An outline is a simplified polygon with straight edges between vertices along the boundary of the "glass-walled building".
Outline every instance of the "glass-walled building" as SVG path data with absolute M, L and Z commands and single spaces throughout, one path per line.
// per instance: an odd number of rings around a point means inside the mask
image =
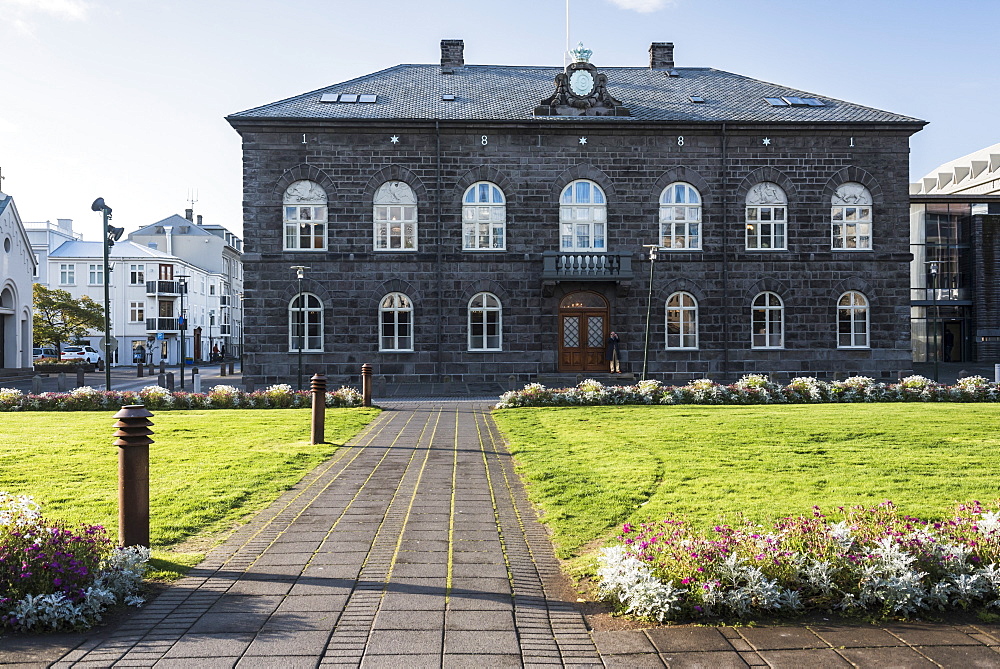
M 911 266 L 911 331 L 914 362 L 1000 362 L 1000 143 L 942 165 L 911 188 L 910 236 L 913 259 Z

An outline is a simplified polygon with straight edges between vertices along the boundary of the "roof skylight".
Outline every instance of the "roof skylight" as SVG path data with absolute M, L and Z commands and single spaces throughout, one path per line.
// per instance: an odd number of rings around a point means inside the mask
M 442 94 L 441 99 L 443 101 L 455 101 L 456 99 L 456 95 L 454 94 Z
M 692 96 L 689 96 L 689 100 L 693 103 L 703 103 L 705 102 L 705 98 L 701 96 L 694 95 L 690 95 Z

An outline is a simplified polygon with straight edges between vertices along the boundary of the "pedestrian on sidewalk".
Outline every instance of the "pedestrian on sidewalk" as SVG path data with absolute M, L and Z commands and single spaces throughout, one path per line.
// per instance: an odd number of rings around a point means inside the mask
M 617 374 L 621 372 L 620 367 L 620 339 L 616 332 L 611 332 L 610 336 L 607 341 L 605 356 L 606 360 L 610 361 L 610 373 Z

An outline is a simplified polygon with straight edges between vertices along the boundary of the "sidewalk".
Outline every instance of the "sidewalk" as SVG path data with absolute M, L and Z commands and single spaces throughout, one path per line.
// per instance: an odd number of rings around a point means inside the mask
M 554 557 L 545 529 L 538 523 L 485 401 L 395 399 L 380 402 L 386 410 L 352 441 L 208 555 L 202 564 L 115 628 L 87 633 L 0 638 L 0 665 L 88 667 L 312 667 L 334 665 L 370 667 L 516 667 L 527 666 L 688 667 L 1000 667 L 1000 625 L 981 623 L 807 623 L 737 627 L 665 626 L 646 629 L 591 631 Z M 592 619 L 598 628 L 629 625 L 597 615 Z

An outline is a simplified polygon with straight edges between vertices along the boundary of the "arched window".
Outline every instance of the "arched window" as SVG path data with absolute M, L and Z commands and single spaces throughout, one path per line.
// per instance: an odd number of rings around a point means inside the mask
M 566 252 L 580 251 L 601 252 L 606 251 L 606 226 L 607 216 L 605 195 L 596 183 L 586 180 L 578 180 L 570 183 L 562 192 L 560 202 L 561 251 Z
M 490 293 L 483 292 L 475 295 L 470 301 L 468 307 L 468 326 L 469 338 L 468 347 L 470 351 L 497 351 L 502 350 L 502 308 L 501 303 L 497 297 Z
M 474 184 L 467 189 L 463 198 L 463 250 L 505 250 L 505 240 L 506 206 L 503 192 L 493 183 L 482 181 Z
M 833 196 L 831 217 L 832 229 L 832 249 L 837 250 L 870 250 L 872 246 L 872 195 L 861 183 L 849 182 L 840 185 Z
M 839 298 L 837 308 L 838 348 L 869 348 L 869 306 L 867 298 L 861 293 L 856 291 L 850 291 L 845 293 Z
M 327 207 L 328 199 L 325 190 L 317 183 L 306 180 L 300 180 L 291 184 L 286 190 L 283 197 L 283 213 L 285 237 L 284 250 L 310 250 L 321 251 L 327 248 Z
M 765 349 L 783 348 L 783 303 L 777 294 L 770 292 L 764 292 L 756 296 L 752 305 L 752 348 Z
M 681 182 L 669 184 L 661 193 L 659 214 L 660 226 L 660 242 L 662 247 L 668 249 L 701 249 L 701 239 L 702 201 L 699 191 L 689 184 Z
M 413 351 L 413 308 L 411 300 L 403 293 L 394 292 L 385 296 L 380 303 L 379 314 L 380 336 L 380 351 Z
M 755 185 L 750 189 L 746 197 L 746 249 L 751 250 L 787 250 L 787 198 L 780 186 L 771 182 L 763 182 Z
M 411 187 L 402 181 L 389 181 L 380 186 L 374 196 L 374 250 L 405 251 L 417 251 L 417 218 L 418 212 L 416 196 Z
M 693 296 L 686 292 L 677 292 L 669 296 L 666 303 L 666 349 L 698 349 L 698 309 L 697 302 Z
M 294 297 L 289 304 L 289 351 L 298 351 L 319 352 L 323 350 L 323 316 L 324 308 L 322 302 L 316 295 L 309 293 L 303 293 Z

